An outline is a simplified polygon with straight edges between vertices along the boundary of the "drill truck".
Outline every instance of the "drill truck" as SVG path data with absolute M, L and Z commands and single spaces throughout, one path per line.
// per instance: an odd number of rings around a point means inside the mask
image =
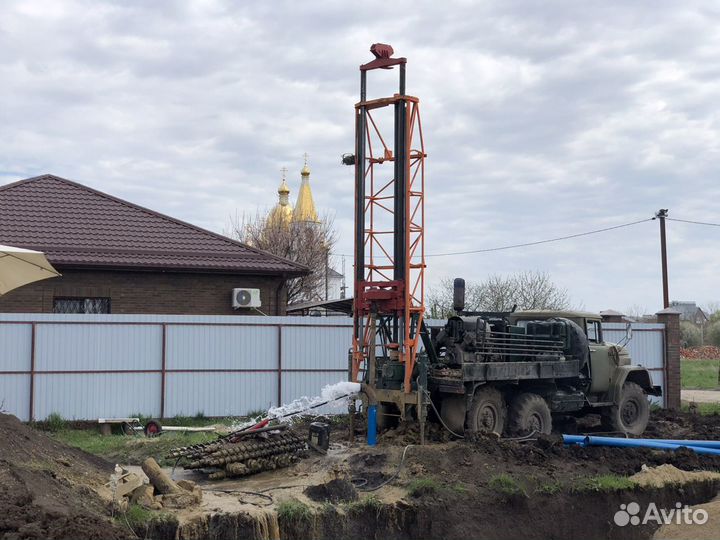
M 633 364 L 625 347 L 604 342 L 600 315 L 575 311 L 528 311 L 497 313 L 464 311 L 464 279 L 454 281 L 454 310 L 458 315 L 449 318 L 444 327 L 432 329 L 427 345 L 428 365 L 428 388 L 434 403 L 438 403 L 442 420 L 452 431 L 488 431 L 520 435 L 532 432 L 551 433 L 553 416 L 600 413 L 605 430 L 640 435 L 645 429 L 649 419 L 648 395 L 660 396 L 660 388 L 653 385 L 650 373 L 646 368 Z
M 429 411 L 452 432 L 488 432 L 518 434 L 551 432 L 553 416 L 583 415 L 589 412 L 600 413 L 607 430 L 641 435 L 649 419 L 648 395 L 661 395 L 646 368 L 632 363 L 625 347 L 604 342 L 600 316 L 581 312 L 525 311 L 502 313 L 464 311 L 464 280 L 454 280 L 454 315 L 441 327 L 429 328 L 424 317 L 424 226 L 425 149 L 418 98 L 405 94 L 406 58 L 393 58 L 392 46 L 377 43 L 370 48 L 376 59 L 360 67 L 360 100 L 355 106 L 355 153 L 343 155 L 343 164 L 355 166 L 355 221 L 353 339 L 350 362 L 350 380 L 363 383 L 361 397 L 367 409 L 376 413 L 380 430 L 399 420 L 418 420 L 422 443 Z M 367 74 L 377 69 L 389 70 L 399 67 L 399 90 L 392 97 L 367 99 Z M 392 136 L 383 136 L 382 127 L 392 126 Z

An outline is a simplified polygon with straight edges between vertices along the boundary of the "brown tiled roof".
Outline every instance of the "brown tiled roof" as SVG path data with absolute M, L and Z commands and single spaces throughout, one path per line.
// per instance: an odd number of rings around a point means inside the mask
M 94 267 L 136 269 L 159 269 L 240 273 L 301 275 L 309 272 L 305 267 L 195 226 L 53 175 L 45 175 L 0 186 L 0 243 L 44 251 L 51 263 L 63 267 Z

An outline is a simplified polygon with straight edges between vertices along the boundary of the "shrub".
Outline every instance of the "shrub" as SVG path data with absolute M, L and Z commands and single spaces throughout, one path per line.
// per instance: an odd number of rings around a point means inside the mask
M 682 321 L 680 324 L 680 338 L 682 347 L 694 347 L 702 345 L 702 337 L 700 329 L 690 322 Z
M 706 332 L 706 342 L 716 346 L 720 346 L 720 320 L 719 322 L 715 322 L 707 327 Z

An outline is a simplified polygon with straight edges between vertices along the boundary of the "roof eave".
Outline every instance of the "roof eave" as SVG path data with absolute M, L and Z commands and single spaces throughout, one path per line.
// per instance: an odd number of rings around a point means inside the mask
M 61 271 L 64 270 L 88 270 L 153 272 L 182 273 L 215 274 L 227 274 L 265 276 L 283 277 L 286 279 L 290 279 L 303 276 L 309 274 L 310 270 L 302 271 L 298 270 L 262 269 L 241 269 L 224 267 L 198 267 L 144 264 L 140 265 L 132 265 L 92 263 L 54 262 L 51 261 L 54 267 Z

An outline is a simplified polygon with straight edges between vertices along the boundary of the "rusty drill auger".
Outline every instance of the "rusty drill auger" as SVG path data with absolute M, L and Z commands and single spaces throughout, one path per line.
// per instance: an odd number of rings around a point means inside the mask
M 210 479 L 220 479 L 230 477 L 242 476 L 289 466 L 307 456 L 308 448 L 305 441 L 284 426 L 277 426 L 255 431 L 246 430 L 232 433 L 216 441 L 173 449 L 167 457 L 182 462 L 185 469 L 198 469 L 207 470 Z

